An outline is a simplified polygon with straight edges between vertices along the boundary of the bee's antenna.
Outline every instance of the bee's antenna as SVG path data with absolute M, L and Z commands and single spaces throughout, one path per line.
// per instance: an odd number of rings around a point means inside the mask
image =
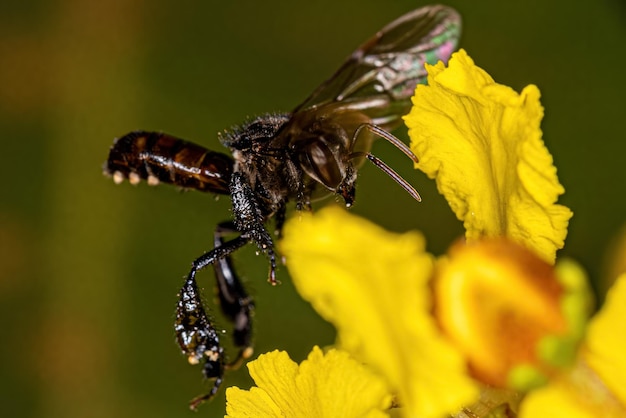
M 415 188 L 379 158 L 368 152 L 352 152 L 349 157 L 350 159 L 362 157 L 366 158 L 390 177 L 410 194 L 413 198 L 419 202 L 421 202 L 421 197 Z M 356 130 L 353 137 L 353 141 L 355 141 L 362 129 L 366 129 L 391 143 L 411 159 L 414 163 L 418 163 L 419 160 L 406 144 L 390 133 L 375 125 L 366 123 L 359 126 Z
M 355 152 L 350 154 L 350 159 L 362 157 L 366 157 L 370 161 L 377 167 L 388 175 L 410 194 L 413 198 L 419 202 L 421 202 L 421 197 L 414 187 L 403 178 L 390 167 L 385 163 L 377 157 L 370 153 L 360 152 Z
M 364 123 L 359 126 L 355 131 L 353 137 L 353 142 L 354 142 L 362 130 L 366 129 L 391 143 L 393 145 L 401 151 L 411 159 L 415 164 L 419 163 L 419 160 L 406 144 L 390 133 L 381 128 L 374 124 Z

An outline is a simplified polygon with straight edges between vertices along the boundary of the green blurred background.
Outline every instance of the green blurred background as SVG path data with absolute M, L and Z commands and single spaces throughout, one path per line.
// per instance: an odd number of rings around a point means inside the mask
M 198 193 L 181 193 L 171 187 L 116 186 L 100 172 L 113 138 L 135 129 L 162 130 L 221 151 L 216 133 L 261 112 L 290 110 L 338 67 L 345 57 L 384 24 L 424 3 L 412 1 L 259 1 L 207 2 L 42 0 L 29 2 L 5 1 L 0 5 L 0 180 L 3 192 L 0 202 L 0 299 L 2 327 L 0 362 L 0 416 L 5 417 L 188 417 L 187 401 L 207 388 L 201 381 L 200 368 L 188 366 L 175 345 L 172 324 L 177 291 L 192 259 L 209 248 L 214 224 L 229 217 L 229 201 Z M 545 108 L 544 139 L 553 155 L 567 193 L 560 201 L 574 210 L 566 247 L 560 254 L 576 258 L 587 268 L 601 295 L 612 276 L 607 273 L 607 251 L 626 219 L 625 175 L 626 11 L 623 0 L 491 1 L 449 1 L 464 16 L 463 48 L 498 81 L 519 90 L 531 82 L 540 87 Z M 393 230 L 422 229 L 433 253 L 440 254 L 463 230 L 429 180 L 412 169 L 404 156 L 380 141 L 373 150 L 419 188 L 425 202 L 417 205 L 385 176 L 369 165 L 362 169 L 355 212 Z M 265 281 L 267 262 L 250 247 L 235 256 L 257 302 L 257 354 L 276 348 L 287 349 L 295 360 L 301 361 L 313 344 L 330 344 L 334 333 L 294 292 L 284 268 L 278 273 L 284 285 L 272 289 Z M 200 410 L 202 416 L 222 416 L 224 393 Z M 226 384 L 250 385 L 245 369 L 228 374 Z M 199 280 L 210 290 L 211 273 L 202 273 Z

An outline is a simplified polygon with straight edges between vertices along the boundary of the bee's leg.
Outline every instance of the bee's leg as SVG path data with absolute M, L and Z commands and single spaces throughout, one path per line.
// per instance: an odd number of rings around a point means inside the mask
M 247 181 L 242 173 L 237 172 L 232 175 L 229 187 L 230 187 L 233 209 L 235 228 L 250 240 L 254 242 L 260 250 L 266 254 L 269 259 L 270 265 L 268 280 L 272 285 L 277 285 L 275 274 L 276 266 L 276 258 L 273 241 L 270 234 L 264 226 L 265 216 L 261 208 L 255 192 Z
M 181 289 L 176 309 L 175 329 L 177 341 L 183 353 L 187 357 L 189 364 L 198 364 L 203 362 L 203 373 L 206 379 L 215 379 L 212 389 L 206 394 L 193 399 L 190 404 L 190 408 L 195 410 L 199 405 L 216 394 L 221 384 L 225 366 L 223 350 L 220 344 L 219 335 L 211 323 L 204 309 L 195 278 L 196 273 L 210 264 L 213 264 L 249 242 L 249 238 L 240 236 L 208 252 L 193 262 L 192 268 Z
M 285 163 L 290 176 L 295 179 L 298 179 L 297 184 L 297 190 L 295 200 L 296 211 L 311 211 L 311 195 L 315 187 L 315 182 L 306 182 L 304 179 L 304 173 L 301 167 L 288 160 Z M 282 219 L 278 220 L 278 212 L 277 215 L 277 231 L 279 231 L 278 235 L 281 236 L 280 231 L 282 229 L 282 224 L 285 218 L 284 217 L 286 205 L 286 201 L 284 201 L 278 211 L 282 210 Z
M 279 239 L 282 238 L 282 229 L 284 225 L 286 218 L 286 205 L 282 204 L 277 211 L 275 215 L 275 234 Z
M 282 232 L 283 228 L 286 218 L 286 203 L 283 203 L 276 212 L 275 217 L 275 235 L 278 239 L 282 239 Z M 286 264 L 286 260 L 284 256 L 281 258 L 281 262 L 284 266 Z
M 248 295 L 233 266 L 230 254 L 219 259 L 213 264 L 218 290 L 219 299 L 222 312 L 234 324 L 233 331 L 233 342 L 240 350 L 236 359 L 226 366 L 229 368 L 237 368 L 243 360 L 249 359 L 253 355 L 252 338 L 252 312 L 255 306 L 252 298 Z M 214 245 L 217 249 L 225 244 L 223 236 L 238 232 L 232 222 L 224 222 L 217 226 L 214 236 Z

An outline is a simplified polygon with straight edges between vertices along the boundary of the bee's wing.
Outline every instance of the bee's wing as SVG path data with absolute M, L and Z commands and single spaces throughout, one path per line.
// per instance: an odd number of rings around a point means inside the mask
M 440 60 L 446 62 L 457 45 L 461 29 L 461 16 L 453 9 L 439 4 L 420 8 L 404 15 L 387 25 L 373 37 L 358 48 L 339 69 L 335 74 L 316 89 L 294 112 L 309 111 L 326 106 L 330 109 L 357 110 L 369 116 L 373 123 L 385 128 L 392 128 L 409 109 L 411 97 L 417 84 L 426 82 L 425 63 L 434 64 Z

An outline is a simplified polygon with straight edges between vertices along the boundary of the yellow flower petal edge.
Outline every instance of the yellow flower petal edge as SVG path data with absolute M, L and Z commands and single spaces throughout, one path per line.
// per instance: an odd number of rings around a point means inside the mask
M 257 386 L 246 391 L 235 387 L 227 388 L 227 394 L 226 418 L 305 417 L 317 418 L 344 417 L 384 418 L 389 416 L 383 411 L 391 406 L 391 399 L 382 380 L 368 369 L 341 350 L 331 349 L 325 355 L 319 347 L 314 347 L 307 359 L 299 365 L 290 359 L 286 352 L 276 350 L 259 356 L 257 360 L 248 363 L 249 371 Z
M 543 116 L 543 109 L 539 101 L 540 92 L 536 86 L 528 85 L 520 95 L 507 86 L 498 84 L 483 70 L 476 65 L 463 49 L 452 55 L 447 69 L 441 62 L 434 66 L 427 65 L 429 85 L 419 85 L 416 90 L 411 111 L 404 119 L 409 131 L 412 149 L 420 160 L 416 167 L 436 180 L 439 190 L 447 200 L 458 218 L 464 222 L 468 241 L 484 236 L 507 236 L 533 250 L 548 262 L 554 263 L 556 250 L 563 247 L 571 212 L 568 208 L 554 203 L 564 190 L 558 180 L 551 156 L 543 143 L 540 123 Z
M 329 207 L 318 211 L 315 215 L 307 214 L 289 220 L 284 229 L 284 238 L 280 246 L 295 285 L 301 295 L 310 302 L 320 315 L 336 326 L 340 346 L 384 376 L 393 392 L 397 394 L 403 416 L 437 417 L 458 410 L 462 405 L 473 402 L 478 395 L 478 390 L 467 374 L 464 359 L 440 334 L 430 314 L 431 304 L 428 282 L 433 266 L 433 257 L 424 250 L 425 243 L 422 236 L 416 232 L 401 234 L 390 233 L 337 207 Z
M 622 404 L 626 406 L 626 356 L 624 356 L 626 349 L 626 274 L 622 274 L 617 280 L 609 292 L 605 303 L 600 311 L 592 320 L 589 326 L 586 341 L 585 357 L 588 364 L 598 375 L 606 385 L 616 396 Z

